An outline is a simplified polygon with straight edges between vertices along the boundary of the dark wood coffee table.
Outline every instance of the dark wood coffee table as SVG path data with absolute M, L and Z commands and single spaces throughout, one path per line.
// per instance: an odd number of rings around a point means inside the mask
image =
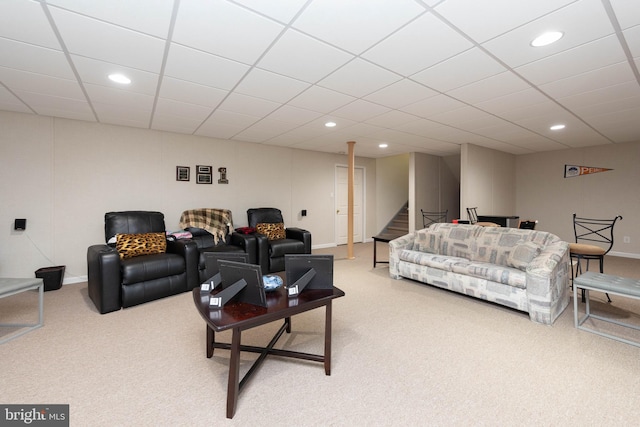
M 233 301 L 219 310 L 212 310 L 209 306 L 209 294 L 201 294 L 200 288 L 193 288 L 193 295 L 195 306 L 206 323 L 206 358 L 212 357 L 215 348 L 230 349 L 230 354 L 226 418 L 232 418 L 235 413 L 239 392 L 268 355 L 301 359 L 324 363 L 325 375 L 330 375 L 331 367 L 331 334 L 332 300 L 346 295 L 343 291 L 335 287 L 329 290 L 305 290 L 299 294 L 297 298 L 288 298 L 284 287 L 266 294 L 267 308 Z M 291 316 L 325 306 L 326 307 L 324 354 L 318 355 L 273 348 L 284 332 L 291 333 Z M 241 332 L 245 330 L 283 319 L 283 324 L 266 347 L 241 345 Z M 239 379 L 240 351 L 259 353 L 261 354 L 241 380 Z M 220 343 L 215 341 L 215 332 L 220 332 L 232 329 L 232 343 Z

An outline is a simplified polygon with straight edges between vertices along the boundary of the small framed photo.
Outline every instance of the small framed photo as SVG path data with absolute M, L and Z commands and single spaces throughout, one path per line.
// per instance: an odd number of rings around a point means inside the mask
M 212 175 L 210 174 L 204 174 L 198 173 L 197 176 L 197 184 L 212 184 Z
M 190 167 L 184 166 L 176 166 L 176 180 L 179 181 L 190 181 Z
M 211 175 L 212 173 L 212 166 L 200 165 L 198 165 L 196 166 L 197 170 L 197 174 L 207 174 Z

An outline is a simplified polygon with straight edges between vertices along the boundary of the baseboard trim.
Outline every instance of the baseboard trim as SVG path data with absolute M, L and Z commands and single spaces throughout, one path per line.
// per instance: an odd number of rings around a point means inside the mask
M 607 254 L 613 256 L 628 258 L 639 259 L 640 259 L 640 254 L 629 253 L 621 252 L 616 252 L 612 251 Z

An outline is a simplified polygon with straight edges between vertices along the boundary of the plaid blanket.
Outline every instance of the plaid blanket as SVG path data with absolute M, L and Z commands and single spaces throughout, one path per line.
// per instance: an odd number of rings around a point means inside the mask
M 187 210 L 183 212 L 180 219 L 179 226 L 184 229 L 191 227 L 200 228 L 206 230 L 214 236 L 214 241 L 217 245 L 220 239 L 224 240 L 228 232 L 233 232 L 232 214 L 230 210 L 209 208 Z

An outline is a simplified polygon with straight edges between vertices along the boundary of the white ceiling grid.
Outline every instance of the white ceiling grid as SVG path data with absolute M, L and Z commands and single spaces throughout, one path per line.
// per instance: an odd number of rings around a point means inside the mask
M 461 143 L 471 143 L 516 154 L 640 140 L 640 2 L 628 0 L 540 0 L 528 2 L 501 0 L 287 0 L 267 2 L 255 0 L 1 0 L 0 9 L 0 109 L 10 111 L 129 126 L 325 152 L 346 152 L 346 141 L 355 140 L 357 156 L 380 157 L 415 151 L 444 156 L 459 153 Z M 530 47 L 530 41 L 548 28 L 565 32 L 560 42 L 541 48 Z M 133 82 L 126 87 L 107 80 L 108 73 L 125 73 Z M 555 123 L 567 124 L 562 132 L 548 130 Z M 323 127 L 328 120 L 338 123 L 334 128 Z

